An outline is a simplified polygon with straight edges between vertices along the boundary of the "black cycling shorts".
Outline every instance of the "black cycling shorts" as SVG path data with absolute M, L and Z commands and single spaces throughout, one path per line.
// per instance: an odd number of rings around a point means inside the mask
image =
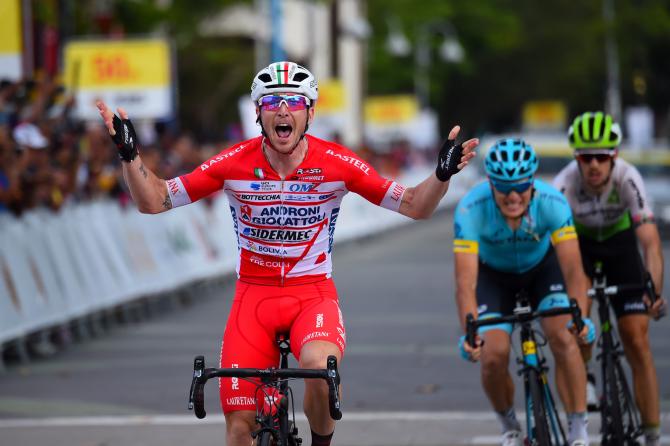
M 579 237 L 580 248 L 584 270 L 591 279 L 594 275 L 594 266 L 596 262 L 602 262 L 607 285 L 643 285 L 645 270 L 637 244 L 637 239 L 633 228 L 629 228 L 601 242 L 596 241 L 583 236 Z M 628 292 L 612 298 L 610 302 L 617 318 L 630 314 L 648 313 L 640 292 Z
M 479 318 L 494 317 L 500 315 L 512 315 L 516 302 L 516 296 L 521 290 L 525 290 L 533 309 L 545 309 L 569 305 L 562 273 L 553 246 L 548 251 L 540 263 L 530 270 L 523 273 L 512 273 L 504 272 L 494 269 L 480 261 L 477 282 L 476 292 Z M 498 326 L 482 327 L 480 333 L 492 328 L 498 328 L 511 332 L 511 324 L 502 324 Z

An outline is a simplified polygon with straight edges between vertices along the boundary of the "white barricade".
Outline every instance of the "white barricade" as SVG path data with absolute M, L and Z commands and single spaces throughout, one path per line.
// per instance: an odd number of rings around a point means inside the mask
M 238 244 L 227 198 L 221 192 L 215 197 L 157 215 L 143 215 L 132 206 L 122 209 L 116 202 L 104 201 L 68 206 L 56 214 L 36 210 L 18 219 L 0 216 L 0 343 L 10 340 L 134 300 L 140 297 L 166 292 L 199 280 L 216 277 L 234 271 L 238 256 Z M 335 242 L 368 235 L 412 220 L 401 215 L 372 205 L 356 194 L 349 194 L 343 201 L 336 222 Z M 454 204 L 478 178 L 474 170 L 470 169 L 457 176 L 441 206 Z M 433 170 L 426 168 L 407 173 L 397 181 L 405 186 L 414 186 L 424 179 Z
M 0 341 L 4 341 L 20 337 L 24 335 L 27 329 L 27 321 L 23 314 L 20 300 L 17 293 L 15 281 L 9 269 L 9 262 L 14 253 L 12 250 L 11 239 L 13 235 L 9 230 L 9 226 L 14 223 L 9 219 L 3 219 L 3 229 L 0 233 Z

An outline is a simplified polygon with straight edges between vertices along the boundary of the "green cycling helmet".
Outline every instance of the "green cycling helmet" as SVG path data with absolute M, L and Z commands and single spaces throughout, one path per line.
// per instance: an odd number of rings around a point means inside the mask
M 585 112 L 575 118 L 568 131 L 569 143 L 572 148 L 576 150 L 591 149 L 614 149 L 621 143 L 622 137 L 622 133 L 619 124 L 615 122 L 611 115 L 601 112 Z

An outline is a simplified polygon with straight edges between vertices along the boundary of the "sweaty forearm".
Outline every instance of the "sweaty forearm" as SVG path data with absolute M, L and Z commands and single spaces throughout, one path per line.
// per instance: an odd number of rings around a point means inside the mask
M 463 331 L 465 331 L 465 320 L 467 314 L 473 314 L 473 316 L 477 317 L 477 306 L 475 294 L 472 289 L 467 290 L 458 285 L 456 301 L 458 309 L 459 317 Z
M 581 264 L 579 268 L 569 268 L 565 274 L 565 278 L 567 293 L 570 298 L 575 298 L 582 313 L 582 315 L 588 315 L 588 299 L 587 295 L 588 287 L 588 281 L 586 275 L 581 270 Z
M 122 162 L 124 178 L 134 200 L 141 213 L 157 213 L 169 210 L 172 206 L 165 181 L 159 178 L 152 172 L 144 166 L 140 156 L 138 156 L 131 162 Z
M 659 243 L 659 245 L 644 250 L 646 267 L 650 274 L 657 292 L 660 296 L 663 289 L 663 263 L 664 263 L 662 250 Z
M 401 205 L 400 213 L 414 219 L 421 219 L 431 217 L 437 206 L 448 190 L 449 182 L 443 182 L 438 180 L 432 173 L 428 178 L 418 185 L 405 191 Z

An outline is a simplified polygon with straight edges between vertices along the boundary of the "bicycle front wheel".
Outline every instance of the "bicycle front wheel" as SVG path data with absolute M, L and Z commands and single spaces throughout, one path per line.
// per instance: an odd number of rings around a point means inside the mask
M 619 375 L 615 360 L 607 355 L 603 355 L 603 398 L 601 402 L 602 444 L 606 446 L 615 445 L 624 445 L 625 437 L 625 430 L 620 397 L 622 393 L 622 388 L 620 379 L 626 379 Z
M 529 368 L 526 376 L 527 382 L 527 398 L 529 398 L 529 404 L 533 409 L 528 411 L 528 415 L 532 415 L 532 424 L 528 433 L 531 445 L 542 446 L 548 446 L 553 444 L 551 438 L 549 427 L 547 410 L 543 392 L 543 384 L 540 376 L 537 370 Z
M 258 437 L 257 444 L 259 446 L 276 446 L 276 443 L 271 433 L 267 431 L 262 431 Z

